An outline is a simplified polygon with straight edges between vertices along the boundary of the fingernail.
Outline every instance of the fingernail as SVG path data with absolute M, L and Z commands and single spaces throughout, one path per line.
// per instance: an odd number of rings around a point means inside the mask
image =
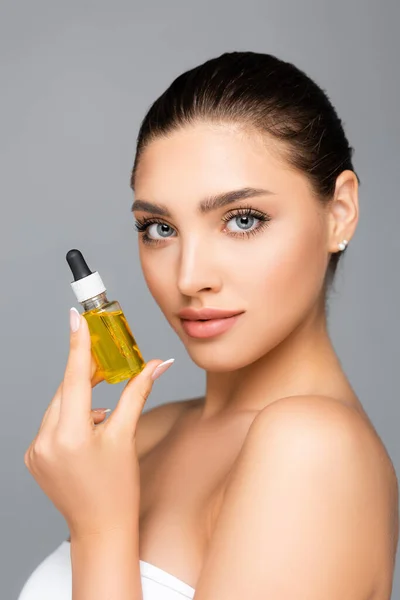
M 80 318 L 81 318 L 79 313 L 75 307 L 70 308 L 70 327 L 72 332 L 74 333 L 79 329 L 80 323 Z
M 152 379 L 154 380 L 156 379 L 162 374 L 171 366 L 175 359 L 173 358 L 172 358 L 165 361 L 158 365 L 152 374 Z
M 106 413 L 111 412 L 111 409 L 109 408 L 106 409 L 100 408 L 96 409 L 93 409 L 93 412 Z

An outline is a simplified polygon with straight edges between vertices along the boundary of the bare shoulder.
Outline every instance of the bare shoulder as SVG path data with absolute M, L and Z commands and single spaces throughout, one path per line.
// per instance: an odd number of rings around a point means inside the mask
M 261 443 L 272 435 L 282 440 L 282 448 L 293 449 L 293 443 L 312 452 L 321 452 L 322 456 L 333 452 L 334 457 L 339 449 L 345 452 L 348 458 L 354 458 L 353 464 L 369 466 L 364 475 L 375 479 L 374 483 L 380 491 L 388 494 L 387 500 L 391 501 L 393 508 L 398 507 L 398 480 L 392 460 L 382 440 L 368 417 L 352 406 L 334 398 L 318 395 L 310 396 L 294 396 L 282 398 L 261 410 L 254 420 L 248 434 L 249 443 Z
M 395 471 L 382 442 L 361 412 L 344 402 L 323 396 L 295 396 L 277 400 L 260 411 L 251 423 L 244 442 L 228 479 L 221 508 L 212 533 L 206 558 L 196 589 L 200 600 L 213 590 L 226 597 L 236 589 L 243 589 L 251 583 L 253 589 L 263 593 L 257 597 L 278 597 L 337 598 L 341 597 L 366 598 L 379 588 L 379 598 L 388 598 L 398 538 L 398 489 Z M 241 564 L 240 573 L 231 567 Z M 235 573 L 234 577 L 226 578 L 226 572 Z M 260 556 L 269 558 L 260 562 Z
M 142 412 L 137 424 L 136 433 L 136 446 L 137 454 L 139 459 L 146 454 L 168 434 L 180 416 L 203 401 L 203 398 L 192 398 L 192 399 L 173 401 L 162 404 Z
M 339 441 L 348 444 L 348 449 L 359 450 L 365 456 L 376 459 L 380 467 L 387 473 L 389 480 L 397 480 L 396 473 L 389 454 L 382 440 L 367 415 L 351 405 L 335 398 L 319 395 L 307 395 L 282 398 L 261 410 L 253 422 L 253 432 L 273 427 L 280 432 L 293 434 L 297 431 L 302 439 L 304 430 L 317 443 L 326 445 L 330 435 Z
M 295 477 L 290 465 L 297 464 L 298 468 L 296 476 L 304 477 L 304 481 L 314 481 L 317 486 L 324 484 L 341 491 L 343 500 L 351 492 L 349 503 L 357 513 L 360 523 L 364 519 L 363 535 L 367 536 L 365 540 L 375 540 L 376 545 L 381 544 L 382 556 L 386 552 L 387 565 L 396 554 L 399 537 L 399 486 L 395 468 L 386 447 L 369 419 L 356 408 L 337 399 L 319 395 L 285 397 L 264 408 L 254 419 L 248 433 L 243 451 L 256 464 L 257 458 L 269 454 L 268 468 L 277 475 L 284 467 Z

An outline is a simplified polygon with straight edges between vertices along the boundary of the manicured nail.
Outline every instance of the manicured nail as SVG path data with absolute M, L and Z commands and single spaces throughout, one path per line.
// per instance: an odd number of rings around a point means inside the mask
M 79 328 L 80 324 L 80 320 L 81 318 L 79 313 L 75 307 L 70 308 L 70 327 L 72 332 L 75 333 Z
M 158 365 L 152 375 L 152 379 L 154 380 L 156 379 L 162 374 L 171 366 L 175 359 L 173 358 L 172 358 L 165 361 Z
M 93 412 L 103 413 L 107 413 L 112 411 L 111 410 L 110 408 L 105 409 L 101 408 L 97 408 L 99 409 L 93 409 Z

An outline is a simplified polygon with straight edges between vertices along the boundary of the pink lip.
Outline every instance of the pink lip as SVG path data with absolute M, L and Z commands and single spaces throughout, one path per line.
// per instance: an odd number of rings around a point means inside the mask
M 242 313 L 227 317 L 209 319 L 205 321 L 195 320 L 181 319 L 182 326 L 185 331 L 190 337 L 199 338 L 207 338 L 216 336 L 230 329 L 239 318 Z
M 189 307 L 183 309 L 179 311 L 178 315 L 181 319 L 190 320 L 198 320 L 219 319 L 234 316 L 244 311 L 238 310 L 226 310 L 217 308 L 207 307 L 200 309 L 196 309 Z

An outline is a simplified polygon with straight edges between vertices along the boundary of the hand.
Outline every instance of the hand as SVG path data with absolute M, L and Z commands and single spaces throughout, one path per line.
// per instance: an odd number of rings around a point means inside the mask
M 137 423 L 152 386 L 153 380 L 173 363 L 169 361 L 155 373 L 156 368 L 162 363 L 161 359 L 149 361 L 140 374 L 129 380 L 122 393 L 116 407 L 109 418 L 102 423 L 103 418 L 91 410 L 92 390 L 104 378 L 96 370 L 96 365 L 91 350 L 91 339 L 86 319 L 78 313 L 80 324 L 79 330 L 70 333 L 70 351 L 63 379 L 45 413 L 37 435 L 27 450 L 24 457 L 26 466 L 46 494 L 66 519 L 72 539 L 113 530 L 126 530 L 137 525 L 139 511 L 140 481 L 135 436 Z

